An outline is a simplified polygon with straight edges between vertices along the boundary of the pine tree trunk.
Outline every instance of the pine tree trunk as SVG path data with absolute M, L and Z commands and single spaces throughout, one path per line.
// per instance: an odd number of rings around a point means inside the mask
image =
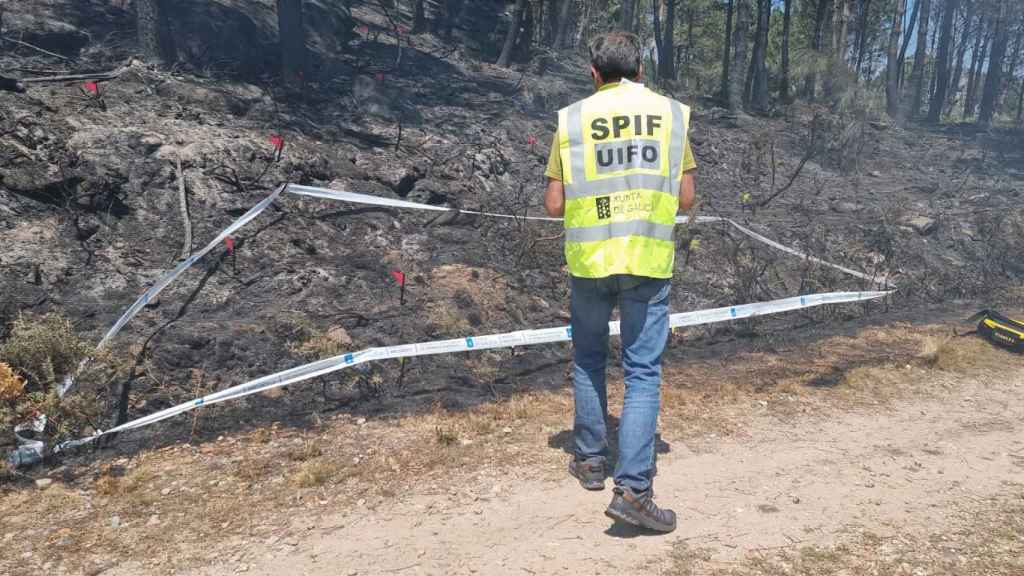
M 557 49 L 565 47 L 565 39 L 569 25 L 571 21 L 573 0 L 563 0 L 561 4 L 558 20 L 557 29 L 553 46 Z
M 911 85 L 912 95 L 908 113 L 908 117 L 912 119 L 917 117 L 920 111 L 923 93 L 925 64 L 927 45 L 927 38 L 929 31 L 929 23 L 931 7 L 930 0 L 916 0 L 922 4 L 921 9 L 920 23 L 917 36 L 917 43 L 911 77 Z
M 839 36 L 838 32 L 840 8 L 837 3 L 844 3 L 848 0 L 831 0 L 827 7 L 826 23 L 832 23 L 829 27 L 825 29 L 827 44 L 823 43 L 826 52 L 824 60 L 827 70 L 822 80 L 822 90 L 827 101 L 833 99 L 836 76 L 839 69 L 836 62 L 840 59 L 837 43 Z
M 972 53 L 972 60 L 965 95 L 963 114 L 965 120 L 974 116 L 977 106 L 977 97 L 980 80 L 985 58 L 988 51 L 989 40 L 985 28 L 984 20 L 980 20 L 975 43 Z
M 656 84 L 661 77 L 661 61 L 663 56 L 662 43 L 662 31 L 661 14 L 664 7 L 664 0 L 652 0 L 651 5 L 652 5 L 653 34 L 655 45 L 655 54 L 651 56 L 651 63 L 654 69 L 646 72 L 651 75 L 652 82 Z
M 435 14 L 432 25 L 434 33 L 448 41 L 453 38 L 454 29 L 461 11 L 464 0 L 436 0 Z
M 751 108 L 761 113 L 767 113 L 769 108 L 767 57 L 767 50 L 769 18 L 771 7 L 771 0 L 758 0 L 758 22 L 756 30 L 756 35 L 754 53 L 752 60 L 753 70 L 750 103 Z
M 859 18 L 858 29 L 858 36 L 857 40 L 858 44 L 857 50 L 856 73 L 860 75 L 862 71 L 863 63 L 866 52 L 868 36 L 868 19 L 871 2 L 871 0 L 862 0 Z
M 932 72 L 930 76 L 929 86 L 927 91 L 928 101 L 930 103 L 931 96 L 935 93 L 937 86 L 937 64 L 938 40 L 940 33 L 941 25 L 938 19 L 945 7 L 944 2 L 947 0 L 936 0 L 937 13 L 936 26 L 933 27 L 931 42 L 931 48 L 928 53 L 935 54 L 937 59 L 933 60 Z
M 664 0 L 666 5 L 666 18 L 664 24 L 664 30 L 663 39 L 661 43 L 661 52 L 659 56 L 659 65 L 660 69 L 659 76 L 665 80 L 674 81 L 676 77 L 674 33 L 675 25 L 675 18 L 676 0 Z
M 619 28 L 624 31 L 632 32 L 634 29 L 636 16 L 635 9 L 636 0 L 622 0 L 619 24 Z
M 947 90 L 949 86 L 951 41 L 953 22 L 960 0 L 946 0 L 946 4 L 943 14 L 938 50 L 937 61 L 936 87 L 931 99 L 928 118 L 930 123 L 940 123 L 942 110 L 945 102 Z
M 887 112 L 891 118 L 896 118 L 899 110 L 899 98 L 898 71 L 901 64 L 898 60 L 899 47 L 902 31 L 902 24 L 907 0 L 896 0 L 891 23 L 891 29 L 888 43 L 886 77 L 886 90 Z
M 791 27 L 792 4 L 793 0 L 784 0 L 784 14 L 781 53 L 781 69 L 780 92 L 780 99 L 785 104 L 791 103 L 790 94 L 790 49 Z
M 578 26 L 574 41 L 575 47 L 579 47 L 583 41 L 589 42 L 590 34 L 590 28 L 592 4 L 591 2 L 585 2 L 583 8 L 583 13 Z
M 946 115 L 951 114 L 958 93 L 959 93 L 968 44 L 970 39 L 971 23 L 973 19 L 974 2 L 971 2 L 965 11 L 964 20 L 959 38 L 953 45 L 956 46 L 955 65 L 951 83 L 952 91 L 947 97 Z M 954 35 L 957 35 L 954 29 Z
M 920 16 L 921 0 L 914 1 L 914 7 L 908 22 L 908 28 L 903 35 L 904 39 L 899 54 L 898 87 L 902 90 L 904 83 L 904 71 L 906 59 L 906 54 L 912 37 Z
M 515 6 L 512 20 L 505 39 L 502 51 L 497 62 L 498 66 L 505 67 L 509 66 L 518 35 L 523 21 L 523 14 L 526 7 L 526 0 L 517 0 Z
M 723 53 L 721 83 L 720 89 L 722 102 L 731 106 L 731 92 L 730 88 L 731 82 L 731 75 L 730 70 L 732 58 L 732 46 L 733 24 L 734 9 L 736 0 L 727 0 L 725 30 L 725 38 L 723 44 Z
M 732 41 L 733 51 L 733 58 L 730 68 L 729 107 L 730 111 L 737 111 L 742 107 L 744 94 L 744 73 L 747 63 L 747 37 L 750 8 L 749 7 L 749 0 L 734 0 L 736 15 Z
M 518 62 L 529 62 L 532 56 L 532 40 L 534 33 L 534 28 L 535 24 L 533 15 L 534 13 L 530 0 L 526 0 L 523 15 L 523 19 L 513 52 L 513 59 Z
M 280 48 L 282 67 L 282 78 L 286 85 L 294 83 L 300 85 L 304 82 L 306 59 L 305 31 L 303 21 L 302 0 L 277 0 L 277 6 Z
M 1015 72 L 1020 61 L 1021 54 L 1024 49 L 1024 22 L 1022 22 L 1019 28 L 1014 42 L 1014 46 L 1009 64 L 1004 75 L 1004 80 L 1001 84 L 997 96 L 997 103 L 1001 100 L 1004 92 L 1009 88 L 1013 81 Z
M 424 32 L 426 29 L 426 16 L 424 4 L 425 0 L 414 0 L 414 14 L 412 30 L 412 34 L 418 34 Z
M 851 0 L 839 0 L 842 6 L 838 13 L 837 22 L 833 43 L 834 47 L 833 52 L 834 60 L 835 64 L 834 69 L 839 70 L 847 61 L 849 27 L 850 13 L 849 4 Z
M 998 107 L 998 98 L 1002 82 L 1005 60 L 1009 37 L 1009 28 L 1007 24 L 1007 0 L 999 0 L 998 5 L 998 16 L 996 20 L 995 35 L 990 53 L 988 71 L 986 75 L 979 116 L 979 125 L 983 127 L 990 126 Z
M 557 31 L 558 13 L 558 4 L 557 0 L 548 0 L 547 4 L 545 21 L 541 28 L 544 44 L 548 46 L 553 46 Z
M 694 13 L 695 12 L 691 4 L 687 11 L 687 40 L 685 48 L 685 58 L 682 59 L 683 65 L 683 86 L 684 90 L 691 88 L 690 81 L 692 74 L 692 69 L 694 41 L 694 28 L 695 24 Z M 699 81 L 698 83 L 698 91 L 699 89 Z
M 136 0 L 138 42 L 142 53 L 146 59 L 163 64 L 173 63 L 177 58 L 174 40 L 170 27 L 168 4 L 167 0 Z
M 833 0 L 817 0 L 815 16 L 815 24 L 811 47 L 816 61 L 812 63 L 812 69 L 808 74 L 805 81 L 805 94 L 809 101 L 814 101 L 816 96 L 817 74 L 817 68 L 819 67 L 824 43 L 824 30 L 828 8 L 828 4 Z
M 1022 124 L 1022 121 L 1024 121 L 1024 78 L 1022 78 L 1019 85 L 1019 89 L 1016 120 L 1016 125 L 1021 128 Z

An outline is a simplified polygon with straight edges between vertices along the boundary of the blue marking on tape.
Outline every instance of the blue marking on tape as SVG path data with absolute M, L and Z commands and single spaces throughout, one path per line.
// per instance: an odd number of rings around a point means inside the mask
M 800 296 L 800 302 L 801 306 L 805 306 L 806 305 L 806 301 L 804 296 Z
M 465 339 L 467 348 L 473 348 L 475 344 L 472 337 L 468 337 Z
M 194 405 L 197 407 L 202 406 L 204 403 L 204 399 L 202 398 L 200 398 L 194 401 Z
M 567 327 L 566 329 L 567 335 L 571 340 L 572 337 L 572 327 Z
M 351 354 L 346 354 L 344 357 L 344 362 L 347 364 L 352 364 L 354 361 L 354 356 Z
M 735 307 L 734 307 L 730 309 L 730 313 L 733 318 L 737 317 L 737 312 Z

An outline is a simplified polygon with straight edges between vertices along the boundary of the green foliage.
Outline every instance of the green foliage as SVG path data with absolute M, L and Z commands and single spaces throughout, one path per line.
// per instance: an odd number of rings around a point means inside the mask
M 76 376 L 78 386 L 75 392 L 62 399 L 58 394 L 58 385 L 67 377 L 74 374 L 93 350 L 92 345 L 76 333 L 69 320 L 57 313 L 39 317 L 21 316 L 13 323 L 9 336 L 0 346 L 0 366 L 5 367 L 0 373 L 5 392 L 0 398 L 0 437 L 10 434 L 14 426 L 42 414 L 47 416 L 48 425 L 44 435 L 49 439 L 62 439 L 76 434 L 86 426 L 95 424 L 103 414 L 104 398 L 109 397 L 109 385 L 127 373 L 129 364 L 109 353 L 101 354 Z
M 50 314 L 37 318 L 22 316 L 15 320 L 9 338 L 0 348 L 0 359 L 13 367 L 27 378 L 29 391 L 46 392 L 51 390 L 67 376 L 73 373 L 90 352 L 91 347 L 76 335 L 70 321 L 57 314 Z

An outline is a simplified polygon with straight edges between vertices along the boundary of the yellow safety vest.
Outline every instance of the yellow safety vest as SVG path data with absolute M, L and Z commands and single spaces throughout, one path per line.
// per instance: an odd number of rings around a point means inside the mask
M 675 248 L 673 232 L 679 203 L 678 197 L 690 109 L 639 84 L 623 80 L 619 85 L 599 92 L 559 111 L 559 147 L 565 192 L 566 259 L 572 276 L 586 278 L 601 278 L 617 274 L 628 274 L 657 278 L 671 278 L 673 271 Z

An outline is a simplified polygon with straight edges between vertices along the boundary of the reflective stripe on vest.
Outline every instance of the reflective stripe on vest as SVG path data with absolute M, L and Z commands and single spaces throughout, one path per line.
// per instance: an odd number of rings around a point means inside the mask
M 566 255 L 571 274 L 579 277 L 598 278 L 616 274 L 627 274 L 663 278 L 671 277 L 675 250 L 673 236 L 688 120 L 688 108 L 634 83 L 623 81 L 620 85 L 602 91 L 559 112 L 559 144 L 566 198 Z

